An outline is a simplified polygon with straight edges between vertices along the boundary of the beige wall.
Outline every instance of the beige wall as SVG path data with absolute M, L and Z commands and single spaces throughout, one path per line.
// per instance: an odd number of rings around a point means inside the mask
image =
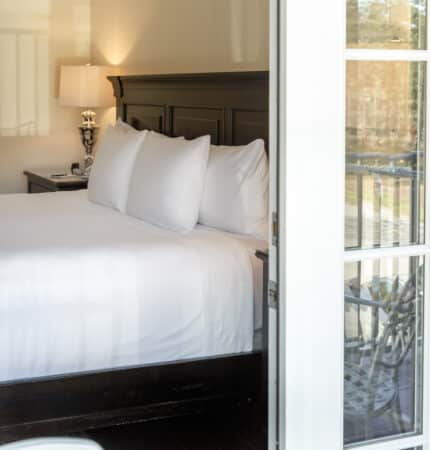
M 24 169 L 44 167 L 57 168 L 64 167 L 82 157 L 82 149 L 76 128 L 80 121 L 79 111 L 59 106 L 57 98 L 59 67 L 65 63 L 76 64 L 88 62 L 90 55 L 90 0 L 0 0 L 0 55 L 8 57 L 8 65 L 4 64 L 4 57 L 0 69 L 0 96 L 3 100 L 0 109 L 0 193 L 24 192 L 26 188 L 25 178 L 22 174 Z M 15 38 L 18 50 L 13 51 L 13 42 Z M 21 124 L 32 122 L 30 127 Z
M 94 64 L 104 64 L 118 66 L 121 74 L 150 74 L 265 70 L 269 70 L 269 0 L 92 0 L 91 28 L 92 32 L 92 58 Z M 102 117 L 100 122 L 104 125 L 115 121 L 115 110 L 109 110 Z
M 58 75 L 61 64 L 87 63 L 90 58 L 93 64 L 105 64 L 119 66 L 121 73 L 127 74 L 262 70 L 268 69 L 269 39 L 269 0 L 41 0 L 0 0 L 0 53 L 1 49 L 1 36 L 12 28 L 30 33 L 47 33 L 49 53 L 37 68 L 45 82 L 47 105 L 37 107 L 31 102 L 16 99 L 7 82 L 2 88 L 0 80 L 0 97 L 11 95 L 7 102 L 3 100 L 0 104 L 0 193 L 25 192 L 25 179 L 22 174 L 23 169 L 41 167 L 62 168 L 81 158 L 83 153 L 76 128 L 80 121 L 79 112 L 58 106 L 57 99 Z M 14 118 L 18 113 L 9 109 L 15 100 L 17 111 L 25 109 L 23 116 L 31 117 L 38 108 L 47 117 L 29 131 L 18 125 L 11 133 L 10 117 Z M 101 123 L 113 121 L 115 111 L 110 110 L 100 116 Z M 29 89 L 27 76 L 22 77 L 20 89 L 25 92 Z M 2 134 L 2 121 L 5 125 Z
M 124 74 L 199 72 L 253 70 L 267 70 L 269 65 L 269 0 L 92 0 L 92 54 L 94 63 L 119 65 Z

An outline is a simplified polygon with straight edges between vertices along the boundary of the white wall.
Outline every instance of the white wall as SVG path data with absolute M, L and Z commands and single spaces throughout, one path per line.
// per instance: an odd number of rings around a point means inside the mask
M 22 174 L 23 169 L 45 167 L 66 167 L 83 156 L 77 129 L 80 119 L 79 111 L 59 106 L 57 98 L 59 67 L 63 64 L 78 64 L 88 62 L 90 57 L 90 0 L 0 0 L 0 55 L 2 62 L 0 69 L 0 96 L 2 100 L 0 107 L 0 193 L 24 192 L 26 188 L 25 178 Z M 22 125 L 31 122 L 30 126 Z

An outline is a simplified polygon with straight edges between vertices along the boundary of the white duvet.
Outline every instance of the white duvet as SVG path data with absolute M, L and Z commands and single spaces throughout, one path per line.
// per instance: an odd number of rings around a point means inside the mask
M 261 269 L 252 258 L 254 250 L 265 246 L 264 242 L 202 227 L 187 235 L 170 232 L 89 202 L 86 191 L 32 195 L 2 195 L 0 201 L 0 382 L 71 373 L 180 360 L 252 351 L 255 313 L 258 323 L 261 319 L 259 311 L 254 311 L 255 272 Z

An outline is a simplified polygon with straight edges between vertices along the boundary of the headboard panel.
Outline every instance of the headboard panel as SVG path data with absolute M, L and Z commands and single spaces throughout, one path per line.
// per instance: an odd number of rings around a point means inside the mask
M 234 72 L 228 73 L 129 76 L 110 77 L 117 101 L 117 115 L 137 129 L 149 129 L 164 133 L 169 136 L 184 136 L 189 139 L 208 134 L 212 136 L 212 143 L 218 145 L 244 145 L 257 138 L 264 139 L 268 149 L 269 123 L 269 72 Z

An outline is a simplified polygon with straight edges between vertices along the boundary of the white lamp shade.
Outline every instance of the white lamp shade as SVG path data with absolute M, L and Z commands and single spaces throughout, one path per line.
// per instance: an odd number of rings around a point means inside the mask
M 113 69 L 105 66 L 98 66 L 87 65 L 83 66 L 62 66 L 61 70 L 60 89 L 60 105 L 87 108 L 102 108 L 114 106 L 114 98 L 112 84 L 107 80 L 107 76 L 112 74 Z

